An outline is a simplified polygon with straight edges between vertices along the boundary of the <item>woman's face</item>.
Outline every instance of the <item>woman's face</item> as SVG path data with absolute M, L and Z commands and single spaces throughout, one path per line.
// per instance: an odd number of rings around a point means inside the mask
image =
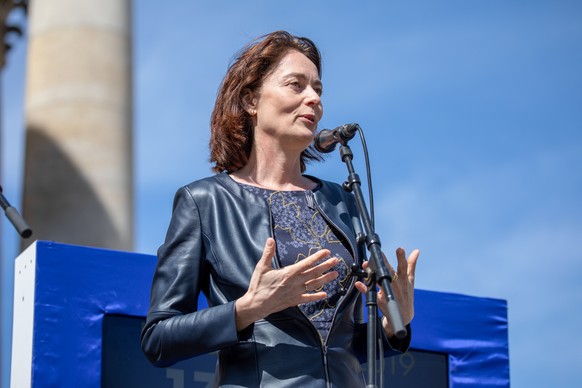
M 256 141 L 275 141 L 286 147 L 295 147 L 299 151 L 303 151 L 313 139 L 319 121 L 324 113 L 321 101 L 322 85 L 316 66 L 303 54 L 297 51 L 289 51 L 280 61 L 271 73 L 264 79 L 261 87 L 253 96 L 251 106 L 256 110 L 254 136 Z

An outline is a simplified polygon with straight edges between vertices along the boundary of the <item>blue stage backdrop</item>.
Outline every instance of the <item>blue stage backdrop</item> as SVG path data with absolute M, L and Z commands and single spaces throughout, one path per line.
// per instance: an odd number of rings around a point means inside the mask
M 216 358 L 214 354 L 198 357 L 165 369 L 159 369 L 149 365 L 141 353 L 139 335 L 148 307 L 150 285 L 156 262 L 155 256 L 67 245 L 50 242 L 38 241 L 18 258 L 15 269 L 15 318 L 12 375 L 12 383 L 23 381 L 34 387 L 171 387 L 204 387 L 212 378 Z M 413 331 L 412 351 L 399 357 L 386 359 L 384 377 L 390 386 L 426 387 L 509 387 L 508 328 L 506 302 L 502 300 L 416 290 L 416 315 L 412 325 Z

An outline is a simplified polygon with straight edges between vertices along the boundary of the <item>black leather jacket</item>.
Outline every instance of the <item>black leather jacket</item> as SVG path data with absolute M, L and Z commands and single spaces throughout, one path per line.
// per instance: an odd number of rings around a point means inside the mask
M 351 281 L 347 294 L 338 305 L 333 323 L 327 339 L 324 343 L 317 330 L 297 307 L 288 308 L 258 321 L 240 333 L 236 330 L 234 302 L 246 292 L 255 266 L 262 253 L 266 239 L 272 235 L 270 211 L 266 202 L 242 188 L 226 174 L 219 174 L 182 187 L 176 194 L 173 213 L 165 242 L 158 250 L 158 262 L 153 281 L 150 306 L 145 326 L 142 333 L 142 349 L 149 360 L 156 366 L 168 366 L 181 360 L 209 352 L 218 351 L 218 363 L 215 376 L 217 386 L 266 387 L 352 387 L 365 386 L 360 364 L 365 354 L 366 335 L 361 296 Z M 316 205 L 325 218 L 347 239 L 355 258 L 363 259 L 363 250 L 355 242 L 356 228 L 360 227 L 353 197 L 336 184 L 321 181 L 318 189 L 314 190 Z M 393 339 L 385 342 L 388 350 L 406 351 L 411 336 L 402 341 Z M 198 296 L 201 291 L 207 299 L 209 308 L 198 309 Z

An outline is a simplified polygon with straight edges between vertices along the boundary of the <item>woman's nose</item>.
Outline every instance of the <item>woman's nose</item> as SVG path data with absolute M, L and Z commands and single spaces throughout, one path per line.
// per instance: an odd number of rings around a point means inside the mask
M 308 87 L 306 91 L 308 95 L 307 96 L 306 101 L 307 105 L 311 106 L 313 105 L 320 104 L 321 102 L 321 97 L 317 91 L 311 87 Z

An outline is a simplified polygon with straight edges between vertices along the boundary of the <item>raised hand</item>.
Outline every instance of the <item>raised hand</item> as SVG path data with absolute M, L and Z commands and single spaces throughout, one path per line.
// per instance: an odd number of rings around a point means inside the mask
M 325 284 L 335 279 L 339 274 L 335 271 L 327 272 L 340 262 L 334 257 L 316 265 L 319 262 L 330 255 L 329 249 L 320 250 L 295 264 L 279 269 L 274 269 L 271 264 L 275 251 L 275 241 L 268 237 L 262 256 L 256 266 L 251 279 L 248 291 L 235 302 L 237 330 L 242 330 L 257 320 L 289 307 L 327 298 L 327 293 L 322 291 L 318 292 L 310 292 L 320 288 Z
M 414 316 L 414 293 L 415 271 L 417 262 L 420 252 L 419 250 L 413 250 L 407 259 L 404 249 L 400 248 L 396 249 L 397 264 L 397 270 L 394 270 L 389 264 L 383 253 L 383 258 L 390 270 L 393 279 L 391 284 L 395 299 L 398 303 L 403 322 L 406 325 L 410 323 Z M 388 313 L 386 310 L 386 297 L 381 289 L 378 293 L 378 304 L 384 316 L 382 322 L 384 330 L 389 337 L 394 336 L 394 331 L 387 317 Z M 361 282 L 356 282 L 356 288 L 361 292 L 365 294 L 367 290 L 366 285 Z M 368 263 L 366 262 L 363 267 L 366 268 Z

